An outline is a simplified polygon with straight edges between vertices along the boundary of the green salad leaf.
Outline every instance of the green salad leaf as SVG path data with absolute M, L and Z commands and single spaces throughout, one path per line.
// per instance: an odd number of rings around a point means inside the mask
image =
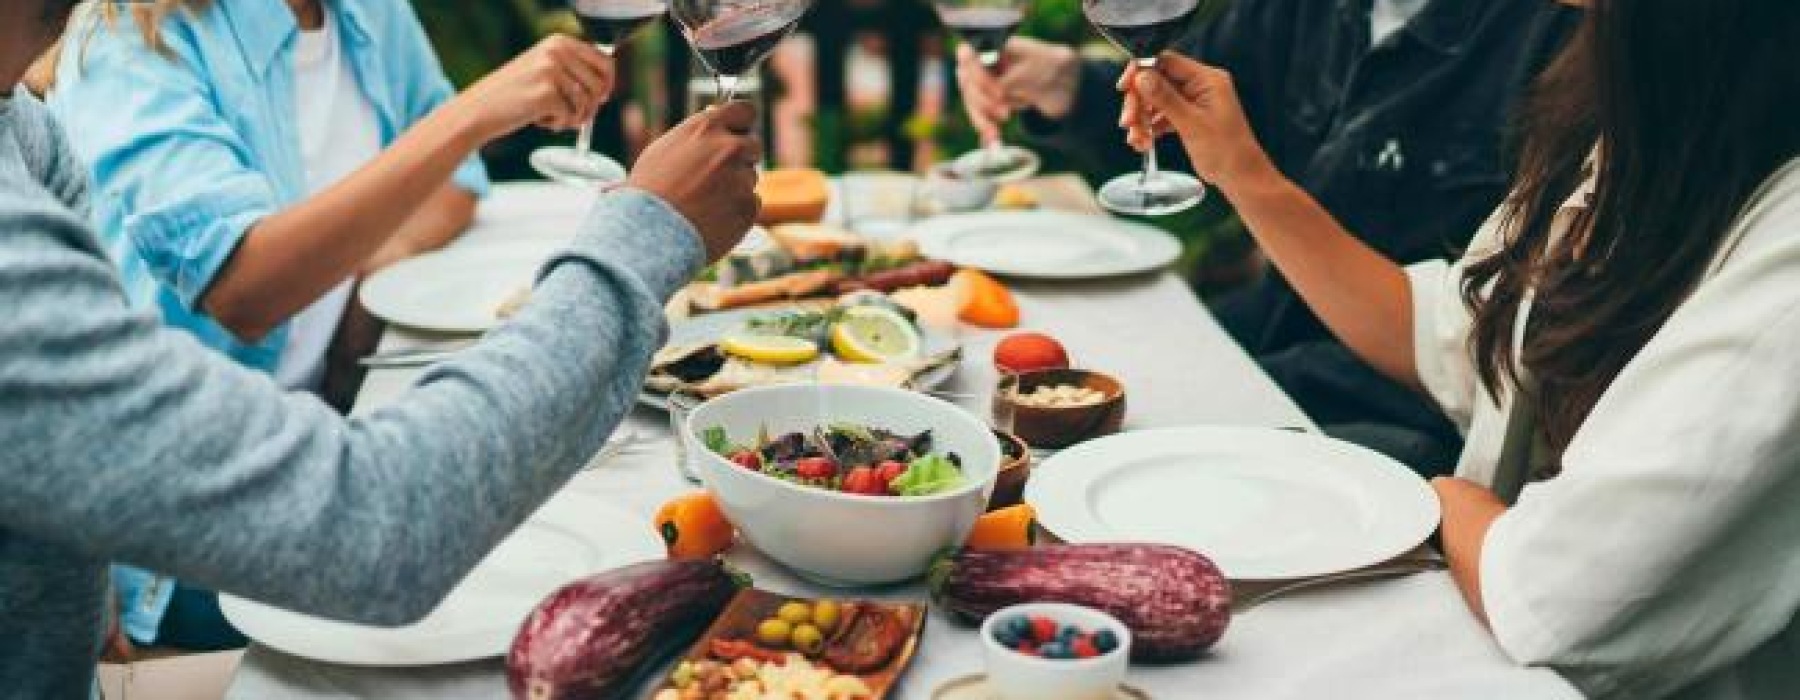
M 722 427 L 716 426 L 702 430 L 700 435 L 702 442 L 707 449 L 717 454 L 728 456 L 734 451 L 734 446 L 731 442 L 727 431 Z
M 966 478 L 961 469 L 944 456 L 931 454 L 914 459 L 905 471 L 891 482 L 890 490 L 899 495 L 912 497 L 927 496 L 955 489 L 966 483 Z

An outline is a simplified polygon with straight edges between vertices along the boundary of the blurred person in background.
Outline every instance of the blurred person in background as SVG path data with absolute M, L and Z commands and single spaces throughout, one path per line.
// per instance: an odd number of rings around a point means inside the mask
M 544 127 L 571 128 L 590 118 L 614 86 L 612 61 L 587 43 L 555 36 L 490 75 L 458 99 L 406 0 L 158 0 L 147 3 L 102 2 L 77 13 L 56 66 L 49 103 L 94 178 L 94 218 L 134 302 L 160 311 L 166 322 L 252 369 L 271 373 L 285 388 L 320 393 L 341 409 L 349 405 L 358 379 L 353 360 L 373 348 L 380 327 L 351 300 L 357 280 L 399 260 L 443 246 L 467 228 L 489 180 L 475 151 L 484 143 L 451 130 L 417 128 L 431 115 L 440 123 L 512 123 L 527 115 Z M 225 620 L 212 593 L 133 567 L 116 570 L 125 630 L 134 642 L 203 650 L 241 646 L 245 640 Z M 430 176 L 422 163 L 447 153 L 461 162 L 450 176 Z
M 1210 23 L 1193 31 L 1176 51 L 1234 73 L 1250 123 L 1275 164 L 1363 240 L 1392 259 L 1409 262 L 1442 257 L 1459 246 L 1505 194 L 1514 103 L 1530 80 L 1567 40 L 1577 12 L 1546 0 L 1235 0 Z M 1381 450 L 1428 476 L 1445 473 L 1455 462 L 1462 437 L 1425 397 L 1389 380 L 1334 339 L 1275 269 L 1246 287 L 1208 301 L 1217 318 L 1275 380 L 1328 433 Z M 965 47 L 959 52 L 958 80 L 969 115 L 983 137 L 991 137 L 1017 111 L 1026 137 L 1041 147 L 1066 153 L 1099 172 L 1135 170 L 1137 153 L 1126 145 L 1120 130 L 1119 62 L 1085 60 L 1072 48 L 1017 37 L 1007 44 L 998 77 L 988 73 Z M 1187 168 L 1186 153 L 1165 142 L 1168 168 Z
M 361 418 L 346 419 L 313 396 L 212 352 L 130 297 L 87 215 L 95 191 L 65 132 L 28 90 L 12 87 L 60 34 L 76 0 L 9 0 L 0 8 L 0 124 L 0 299 L 6 299 L 7 322 L 0 327 L 0 501 L 0 623 L 13 643 L 0 652 L 0 681 L 8 697 L 70 698 L 90 695 L 109 607 L 106 562 L 119 560 L 302 613 L 366 624 L 397 626 L 422 618 L 498 542 L 565 483 L 602 445 L 640 389 L 652 354 L 668 335 L 662 305 L 706 263 L 738 243 L 760 210 L 753 188 L 762 147 L 751 134 L 755 109 L 739 102 L 697 115 L 649 146 L 622 189 L 592 196 L 596 204 L 569 243 L 542 268 L 529 303 L 475 346 L 424 372 L 404 399 Z M 387 189 L 397 198 L 424 200 L 452 178 L 472 146 L 529 124 L 573 125 L 593 112 L 604 90 L 593 74 L 563 66 L 558 72 L 509 68 L 422 119 L 358 173 L 320 197 L 350 196 L 359 185 Z M 369 216 L 368 231 L 400 226 L 407 213 L 346 208 L 345 222 Z M 177 222 L 199 228 L 243 222 L 226 212 L 195 211 Z M 526 65 L 584 60 L 552 50 L 534 54 Z

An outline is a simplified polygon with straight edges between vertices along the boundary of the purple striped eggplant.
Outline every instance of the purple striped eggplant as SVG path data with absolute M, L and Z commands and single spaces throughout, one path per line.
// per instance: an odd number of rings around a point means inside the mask
M 596 700 L 622 697 L 631 692 L 630 684 L 640 679 L 641 667 L 664 651 L 689 645 L 720 614 L 739 589 L 748 585 L 748 580 L 716 559 L 645 562 L 595 575 L 564 586 L 540 603 L 525 621 L 514 640 L 507 658 L 508 685 L 515 700 Z
M 1049 546 L 1007 551 L 962 551 L 936 561 L 929 576 L 935 604 L 965 622 L 977 623 L 1002 608 L 1021 603 L 1054 602 L 1080 605 L 1105 611 L 1122 621 L 1133 633 L 1133 660 L 1160 662 L 1194 659 L 1221 638 L 1230 620 L 1230 586 L 1217 567 L 1207 557 L 1182 547 L 1142 544 L 1085 544 Z

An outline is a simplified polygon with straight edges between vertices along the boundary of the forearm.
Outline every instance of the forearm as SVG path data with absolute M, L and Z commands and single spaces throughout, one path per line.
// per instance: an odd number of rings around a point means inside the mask
M 1363 359 L 1394 380 L 1415 388 L 1421 386 L 1414 359 L 1411 290 L 1404 270 L 1348 232 L 1309 195 L 1269 165 L 1219 185 L 1267 257 L 1332 332 Z
M 1495 521 L 1507 511 L 1506 506 L 1488 489 L 1464 480 L 1452 478 L 1438 478 L 1431 483 L 1440 503 L 1441 515 L 1440 538 L 1444 556 L 1453 579 L 1473 614 L 1485 625 L 1487 618 L 1482 596 L 1480 567 L 1483 544 Z
M 628 192 L 606 198 L 568 253 L 558 256 L 526 309 L 471 350 L 428 371 L 405 399 L 364 419 L 345 421 L 312 398 L 281 393 L 266 377 L 231 364 L 126 308 L 98 251 L 80 257 L 50 249 L 57 262 L 30 268 L 0 266 L 0 291 L 22 304 L 0 342 L 9 361 L 0 366 L 0 438 L 14 447 L 13 459 L 0 461 L 9 488 L 0 491 L 0 527 L 93 556 L 135 563 L 200 584 L 313 614 L 380 624 L 404 623 L 425 613 L 492 548 L 594 453 L 636 396 L 649 358 L 663 338 L 662 301 L 700 264 L 701 248 L 681 217 L 645 194 Z
M 440 109 L 407 131 L 377 158 L 333 187 L 253 225 L 200 300 L 202 308 L 243 339 L 259 339 L 363 267 L 368 260 L 410 222 L 485 137 L 484 130 L 459 110 Z
M 444 247 L 461 235 L 470 225 L 475 217 L 478 201 L 475 196 L 451 182 L 443 186 L 401 226 L 393 236 L 363 263 L 358 274 L 365 277 L 400 261 Z

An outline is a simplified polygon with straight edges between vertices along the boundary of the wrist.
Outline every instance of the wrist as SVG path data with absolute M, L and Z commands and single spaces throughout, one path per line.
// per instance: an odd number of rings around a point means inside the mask
M 506 131 L 490 123 L 476 106 L 470 94 L 465 92 L 454 98 L 433 116 L 441 118 L 451 146 L 461 152 L 472 153 Z
M 1266 158 L 1246 158 L 1244 163 L 1224 171 L 1213 184 L 1233 203 L 1240 206 L 1260 198 L 1278 196 L 1292 187 L 1292 183 Z

